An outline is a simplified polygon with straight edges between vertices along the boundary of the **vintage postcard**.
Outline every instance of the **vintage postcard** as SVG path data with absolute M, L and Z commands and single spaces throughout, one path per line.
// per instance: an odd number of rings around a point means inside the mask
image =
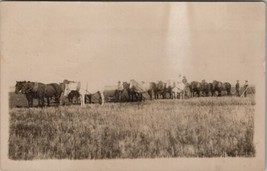
M 182 170 L 186 171 L 229 170 L 250 170 L 259 171 L 264 170 L 265 138 L 265 83 L 265 3 L 261 2 L 2 2 L 0 19 L 1 85 L 1 169 L 6 171 L 21 170 L 140 170 Z

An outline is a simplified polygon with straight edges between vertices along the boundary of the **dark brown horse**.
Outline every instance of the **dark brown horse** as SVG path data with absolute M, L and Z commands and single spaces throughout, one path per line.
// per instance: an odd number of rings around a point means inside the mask
M 59 84 L 55 83 L 49 83 L 51 84 L 46 84 L 45 87 L 45 98 L 47 99 L 47 103 L 49 107 L 50 105 L 50 101 L 49 99 L 54 97 L 57 104 L 59 104 L 60 97 L 63 91 L 63 90 L 60 86 Z
M 196 81 L 192 81 L 190 85 L 191 96 L 194 97 L 195 93 L 196 93 L 197 96 L 200 97 L 201 87 L 201 83 Z
M 209 96 L 210 94 L 213 95 L 212 90 L 212 83 L 208 83 L 204 81 L 202 81 L 201 84 L 201 89 L 200 87 L 202 95 L 205 96 Z
M 168 97 L 171 99 L 173 99 L 174 98 L 172 88 L 173 90 L 174 85 L 172 85 L 170 80 L 168 80 L 167 83 L 164 83 L 164 87 L 163 96 L 164 99 Z
M 38 105 L 39 107 L 43 107 L 44 105 L 44 91 L 38 91 L 43 88 L 40 88 L 46 86 L 42 83 L 33 83 L 25 81 L 17 81 L 16 84 L 15 94 L 16 93 L 22 92 L 20 93 L 25 94 L 28 102 L 28 106 L 31 107 L 33 107 L 33 99 L 38 99 Z
M 165 87 L 164 82 L 160 81 L 156 84 L 156 87 L 154 91 L 154 95 L 155 97 L 153 98 L 158 99 L 160 98 L 160 95 L 164 100 L 165 96 Z
M 15 90 L 15 92 L 16 94 L 20 93 L 26 84 L 28 82 L 24 81 L 16 81 Z M 32 93 L 27 93 L 26 95 L 25 93 L 28 102 L 28 106 L 31 107 L 33 106 L 33 98 L 37 98 L 36 94 Z
M 47 105 L 50 106 L 50 98 L 55 97 L 55 99 L 58 103 L 59 101 L 59 99 L 62 93 L 62 89 L 61 88 L 58 84 L 54 83 L 49 84 L 45 84 L 37 82 L 33 82 L 27 81 L 29 82 L 23 81 L 18 81 L 17 80 L 15 93 L 17 93 L 21 91 L 21 93 L 25 94 L 28 102 L 28 106 L 31 107 L 33 106 L 33 99 L 38 99 L 38 105 L 39 107 L 43 107 L 44 105 L 44 98 L 48 99 L 47 100 Z
M 231 84 L 227 82 L 223 83 L 219 81 L 214 80 L 212 84 L 212 91 L 214 95 L 216 91 L 217 93 L 218 91 L 218 96 L 222 96 L 222 92 L 225 91 L 226 91 L 227 95 L 231 95 Z

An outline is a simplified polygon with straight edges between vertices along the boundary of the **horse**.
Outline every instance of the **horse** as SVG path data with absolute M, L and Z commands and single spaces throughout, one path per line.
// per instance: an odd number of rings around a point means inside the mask
M 139 100 L 141 97 L 142 96 L 138 93 L 134 91 L 136 90 L 128 88 L 130 87 L 130 83 L 124 82 L 123 83 L 123 89 L 127 91 L 128 95 L 128 101 L 130 101 Z
M 124 89 L 123 82 L 122 84 L 119 80 L 118 83 L 118 84 L 114 94 L 116 98 L 116 99 L 118 102 L 122 101 L 122 96 Z
M 139 83 L 136 81 L 132 79 L 131 81 L 130 79 L 130 83 L 129 88 L 133 90 L 133 91 L 138 93 L 141 97 L 140 96 L 139 101 L 142 101 L 143 99 L 143 95 L 144 93 L 148 93 L 148 94 L 150 98 L 151 101 L 153 98 L 154 91 L 155 87 L 155 84 L 153 83 L 149 83 L 143 82 Z
M 189 87 L 191 92 L 191 96 L 194 97 L 196 94 L 198 98 L 199 96 L 200 98 L 201 88 L 201 83 L 197 81 L 192 81 Z
M 156 84 L 156 87 L 154 91 L 154 97 L 155 99 L 159 99 L 160 98 L 160 94 L 164 100 L 165 97 L 165 94 L 164 89 L 165 91 L 165 86 L 164 82 L 160 81 Z
M 225 91 L 226 91 L 227 95 L 229 95 L 230 97 L 231 93 L 231 84 L 227 82 L 223 83 L 219 81 L 214 80 L 212 84 L 212 92 L 214 96 L 216 91 L 217 93 L 218 91 L 218 96 L 222 96 L 222 92 Z
M 173 99 L 177 98 L 177 100 L 179 95 L 179 99 L 180 98 L 184 99 L 185 93 L 185 87 L 186 87 L 184 83 L 176 83 L 178 84 L 174 84 L 174 86 L 172 88 L 172 99 Z
M 23 94 L 25 94 L 28 102 L 28 107 L 33 107 L 33 98 L 38 99 L 38 105 L 39 107 L 43 107 L 44 105 L 44 97 L 45 91 L 44 93 L 45 88 L 45 84 L 41 83 L 28 82 L 24 81 L 17 81 L 15 87 L 16 87 L 15 92 L 16 94 L 20 92 Z
M 190 84 L 189 83 L 185 83 L 184 94 L 184 95 L 186 98 L 190 98 L 192 93 L 190 90 Z
M 45 84 L 36 82 L 32 82 L 28 81 L 29 82 L 24 81 L 22 82 L 17 82 L 16 84 L 16 88 L 15 93 L 17 93 L 21 91 L 24 95 L 25 93 L 28 102 L 28 106 L 31 107 L 33 106 L 33 100 L 34 98 L 38 99 L 38 105 L 39 107 L 43 107 L 44 105 L 44 98 L 48 99 L 47 100 L 47 106 L 50 106 L 50 98 L 56 97 L 55 98 L 55 99 L 59 104 L 59 99 L 62 92 L 62 91 L 61 87 L 57 84 L 55 83 Z
M 47 105 L 50 106 L 50 98 L 56 97 L 55 98 L 56 103 L 58 103 L 59 105 L 60 101 L 60 97 L 63 91 L 63 90 L 60 86 L 59 84 L 55 83 L 51 83 L 49 84 L 45 84 L 46 88 L 45 86 L 46 90 L 45 88 L 45 95 L 44 95 L 47 100 Z
M 104 104 L 104 96 L 103 91 L 98 91 L 95 93 L 91 93 L 86 89 L 88 88 L 83 86 L 85 85 L 81 84 L 81 82 L 78 82 L 70 81 L 72 82 L 67 82 L 63 83 L 64 85 L 64 87 L 63 98 L 61 102 L 63 105 L 65 104 L 64 97 L 68 97 L 68 96 L 71 92 L 72 91 L 78 91 L 80 95 L 81 106 L 84 106 L 85 104 L 86 96 L 88 96 L 89 95 L 90 97 L 95 94 L 98 93 L 100 94 L 99 102 L 100 104 Z
M 212 95 L 212 84 L 211 83 L 207 83 L 207 82 L 203 80 L 200 84 L 200 88 L 202 95 L 208 97 L 211 92 Z
M 167 94 L 169 94 L 169 98 L 172 99 L 173 99 L 173 88 L 175 87 L 174 83 L 172 86 L 171 81 L 172 80 L 168 80 L 165 84 L 164 82 L 164 96 L 163 97 L 164 99 L 167 98 Z
M 15 93 L 17 94 L 21 92 L 22 94 L 22 89 L 24 89 L 24 85 L 25 86 L 27 82 L 25 81 L 16 81 L 15 89 Z M 27 99 L 28 105 L 28 107 L 32 107 L 33 105 L 33 98 L 37 98 L 36 94 L 32 93 L 28 93 L 26 94 L 25 94 Z
M 18 94 L 20 92 L 21 92 L 22 89 L 26 83 L 26 81 L 16 81 L 15 89 L 15 93 Z

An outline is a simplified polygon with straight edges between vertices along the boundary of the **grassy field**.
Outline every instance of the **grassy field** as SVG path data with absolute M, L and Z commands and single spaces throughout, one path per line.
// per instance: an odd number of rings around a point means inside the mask
M 250 157 L 255 157 L 255 149 L 253 144 L 254 124 L 254 108 L 255 102 L 253 97 L 244 98 L 230 97 L 203 97 L 183 100 L 159 100 L 147 101 L 140 103 L 108 103 L 103 106 L 97 105 L 89 105 L 85 107 L 76 106 L 54 107 L 39 109 L 41 108 L 10 108 L 10 114 L 9 158 L 17 160 L 44 159 L 98 159 L 131 158 L 149 158 L 172 157 L 225 157 L 229 156 Z

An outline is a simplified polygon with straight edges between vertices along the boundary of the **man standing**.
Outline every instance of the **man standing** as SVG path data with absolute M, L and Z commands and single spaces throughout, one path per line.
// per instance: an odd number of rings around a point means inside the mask
M 248 82 L 246 79 L 244 86 L 244 97 L 248 96 L 247 95 L 248 83 Z
M 236 85 L 235 89 L 236 87 L 236 93 L 239 98 L 240 94 L 240 89 L 239 80 L 237 80 Z

